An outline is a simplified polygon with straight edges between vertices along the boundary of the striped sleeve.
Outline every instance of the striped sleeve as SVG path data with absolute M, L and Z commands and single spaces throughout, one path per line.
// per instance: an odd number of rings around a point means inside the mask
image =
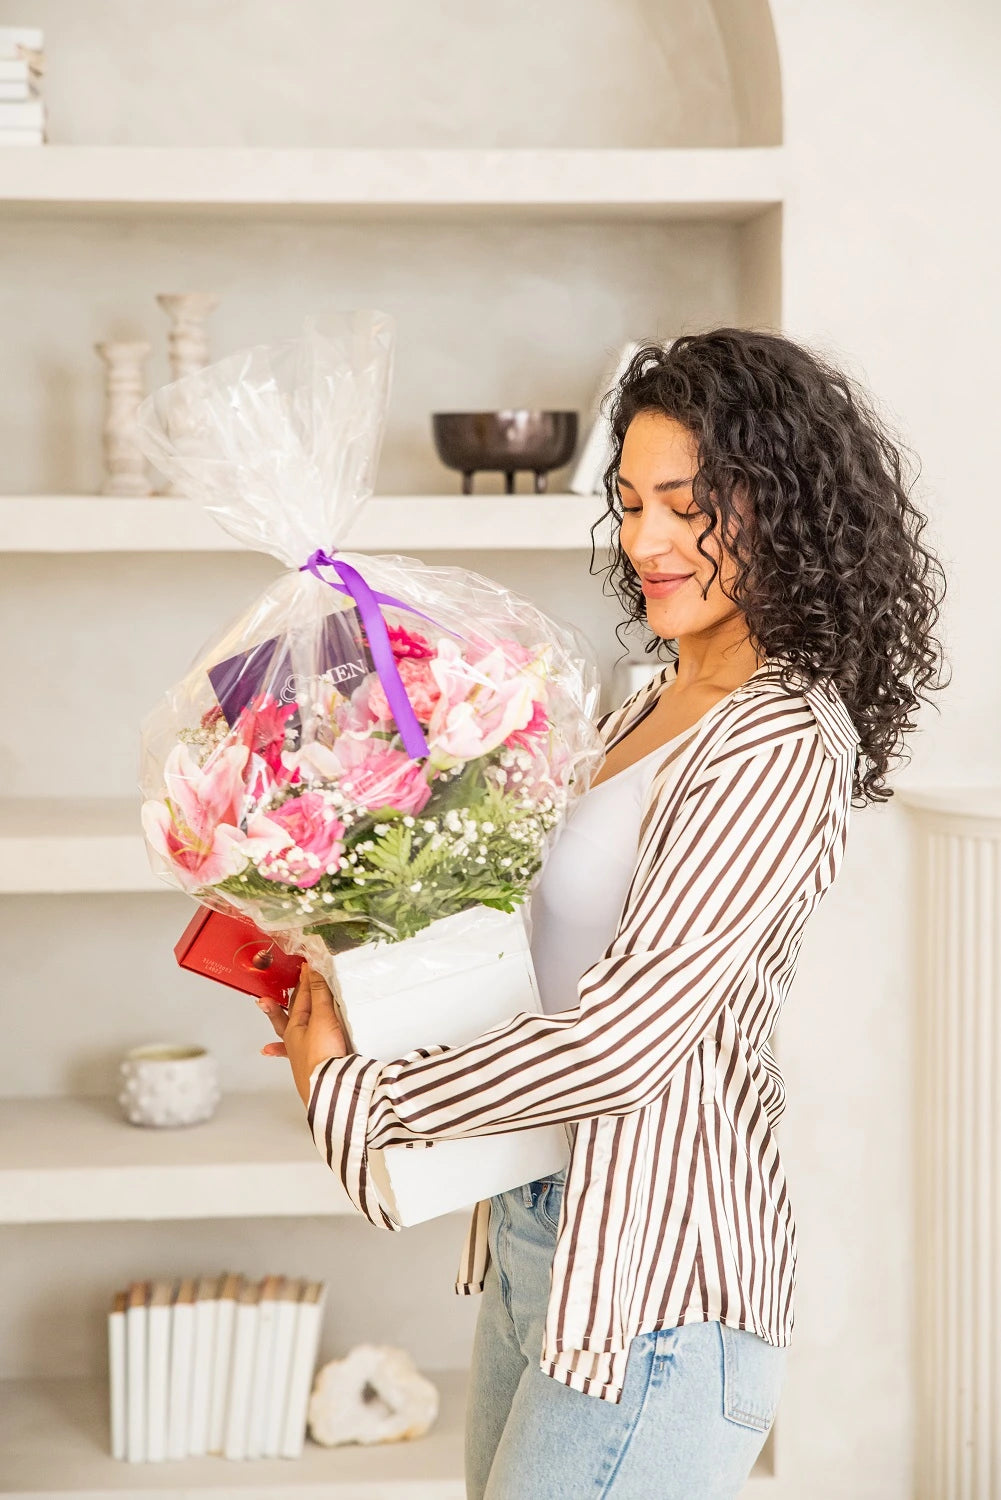
M 458 1047 L 426 1047 L 387 1064 L 354 1054 L 320 1063 L 310 1078 L 309 1120 L 317 1147 L 358 1208 L 375 1224 L 394 1228 L 370 1181 L 366 1151 L 408 1141 L 456 1138 L 638 1111 L 662 1094 L 726 1005 L 731 982 L 778 911 L 826 884 L 826 847 L 831 838 L 830 799 L 839 768 L 813 727 L 737 752 L 724 740 L 694 775 L 681 800 L 655 792 L 618 930 L 603 954 L 581 975 L 577 1006 L 553 1014 L 523 1013 Z

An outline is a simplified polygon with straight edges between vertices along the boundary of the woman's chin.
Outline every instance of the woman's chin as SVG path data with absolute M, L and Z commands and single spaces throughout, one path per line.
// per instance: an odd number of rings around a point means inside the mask
M 646 621 L 651 632 L 666 640 L 676 639 L 691 629 L 691 625 L 685 622 L 684 611 L 673 609 L 666 602 L 649 599 L 646 603 Z

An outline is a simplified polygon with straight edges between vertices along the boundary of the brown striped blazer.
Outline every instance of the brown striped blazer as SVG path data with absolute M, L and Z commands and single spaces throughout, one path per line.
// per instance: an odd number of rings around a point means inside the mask
M 367 1170 L 366 1150 L 564 1122 L 571 1139 L 540 1366 L 545 1373 L 572 1388 L 608 1401 L 620 1401 L 629 1342 L 640 1333 L 696 1320 L 719 1320 L 785 1346 L 791 1339 L 796 1252 L 795 1222 L 775 1132 L 784 1107 L 784 1084 L 768 1044 L 795 972 L 805 923 L 840 871 L 848 827 L 859 735 L 833 682 L 782 687 L 774 657 L 666 750 L 650 784 L 641 820 L 635 867 L 615 937 L 580 979 L 577 1006 L 552 1014 L 522 1013 L 461 1047 L 424 1047 L 388 1064 L 354 1054 L 321 1062 L 311 1075 L 308 1120 L 318 1149 L 360 1211 L 379 1227 L 397 1229 Z M 473 1209 L 456 1284 L 459 1293 L 481 1292 L 487 1263 L 488 1199 Z M 652 709 L 671 666 L 599 722 L 608 749 Z

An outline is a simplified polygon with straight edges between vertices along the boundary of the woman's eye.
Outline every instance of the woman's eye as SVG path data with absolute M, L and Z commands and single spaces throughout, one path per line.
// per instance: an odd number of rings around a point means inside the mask
M 682 511 L 672 508 L 672 514 L 682 519 L 693 520 L 703 514 L 697 506 L 690 510 Z M 627 506 L 620 500 L 620 508 L 623 515 L 630 514 L 642 514 L 642 506 Z

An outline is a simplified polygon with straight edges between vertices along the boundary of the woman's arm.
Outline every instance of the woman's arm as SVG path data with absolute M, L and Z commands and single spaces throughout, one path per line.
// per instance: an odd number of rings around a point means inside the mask
M 654 810 L 617 932 L 603 955 L 581 976 L 576 1007 L 552 1015 L 523 1012 L 462 1046 L 420 1048 L 390 1063 L 354 1055 L 322 1061 L 311 1073 L 308 1116 L 317 1147 L 361 1211 L 375 1223 L 393 1227 L 368 1178 L 366 1151 L 408 1141 L 458 1138 L 637 1110 L 661 1095 L 726 1003 L 729 977 L 748 957 L 778 906 L 829 883 L 834 874 L 828 856 L 832 839 L 831 792 L 846 773 L 843 762 L 827 756 L 815 726 L 736 753 L 722 742 L 676 808 L 669 789 Z

